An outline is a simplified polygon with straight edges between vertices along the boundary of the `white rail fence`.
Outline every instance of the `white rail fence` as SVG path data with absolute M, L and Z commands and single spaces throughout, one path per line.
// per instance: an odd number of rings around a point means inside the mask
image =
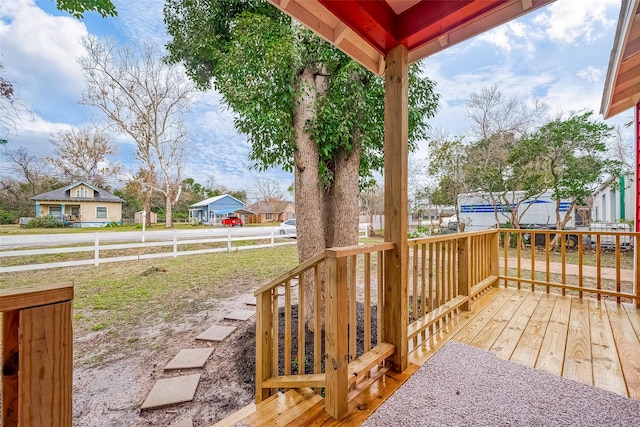
M 269 235 L 249 236 L 232 236 L 230 231 L 225 237 L 203 238 L 187 238 L 183 240 L 179 239 L 179 234 L 174 230 L 172 239 L 139 243 L 129 243 L 107 244 L 100 242 L 100 232 L 95 232 L 94 245 L 58 247 L 35 249 L 0 250 L 0 259 L 15 257 L 93 252 L 93 258 L 88 259 L 42 263 L 24 264 L 8 266 L 0 266 L 0 273 L 89 265 L 98 266 L 105 263 L 131 261 L 168 257 L 173 257 L 220 252 L 229 252 L 250 249 L 264 248 L 296 244 L 295 234 L 281 235 L 275 227 Z M 104 252 L 111 251 L 120 251 L 134 249 L 146 249 L 154 247 L 165 247 L 168 246 L 173 247 L 170 251 L 158 253 L 149 253 L 104 257 Z M 179 250 L 180 245 L 204 245 L 206 244 L 218 244 L 218 247 L 186 250 Z M 262 243 L 234 245 L 233 242 L 262 241 L 268 240 L 268 243 Z M 360 237 L 368 237 L 368 229 L 361 224 L 360 231 Z

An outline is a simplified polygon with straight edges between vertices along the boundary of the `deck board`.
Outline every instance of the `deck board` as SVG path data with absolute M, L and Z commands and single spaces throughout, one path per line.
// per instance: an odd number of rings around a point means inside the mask
M 615 303 L 614 301 L 606 301 L 606 305 L 617 349 L 629 397 L 640 399 L 640 342 L 624 307 Z
M 569 319 L 571 304 L 571 298 L 566 296 L 559 296 L 556 300 L 542 343 L 538 359 L 535 365 L 535 368 L 557 375 L 561 375 L 563 367 L 567 336 Z
M 607 311 L 603 302 L 592 299 L 588 299 L 589 309 L 592 353 L 593 385 L 622 395 L 627 395 L 627 391 L 622 372 Z
M 571 300 L 571 308 L 568 327 L 567 339 L 562 376 L 589 385 L 593 385 L 592 356 L 590 326 L 589 305 L 586 299 L 575 298 Z
M 504 330 L 517 311 L 529 292 L 527 291 L 517 290 L 511 297 L 495 314 L 492 318 L 478 334 L 471 340 L 469 344 L 484 350 L 489 350 Z
M 534 368 L 538 358 L 546 330 L 547 330 L 557 295 L 553 294 L 543 294 L 537 291 L 536 294 L 541 294 L 540 299 L 521 337 L 511 355 L 510 360 L 528 367 Z
M 504 359 L 510 359 L 510 358 L 524 334 L 527 326 L 530 322 L 533 314 L 543 294 L 538 292 L 526 292 L 526 296 L 519 308 L 508 322 L 505 328 L 495 341 L 490 350 L 498 357 Z

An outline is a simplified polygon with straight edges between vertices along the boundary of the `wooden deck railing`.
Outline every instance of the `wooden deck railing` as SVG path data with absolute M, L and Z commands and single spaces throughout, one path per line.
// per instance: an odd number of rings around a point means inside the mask
M 349 388 L 364 380 L 372 369 L 394 352 L 394 346 L 381 342 L 381 306 L 384 251 L 394 248 L 392 243 L 328 249 L 306 261 L 294 269 L 257 290 L 256 343 L 256 402 L 261 402 L 279 389 L 311 387 L 320 392 L 324 387 L 326 411 L 337 418 L 346 412 Z M 305 327 L 305 299 L 311 294 L 314 315 L 312 321 L 313 328 Z M 325 291 L 321 294 L 321 286 L 315 285 L 324 282 Z M 304 292 L 309 287 L 313 292 Z
M 549 293 L 551 288 L 559 289 L 564 296 L 568 291 L 582 298 L 585 293 L 593 295 L 598 299 L 605 297 L 615 298 L 619 304 L 622 300 L 635 302 L 636 306 L 640 308 L 640 269 L 633 266 L 640 266 L 639 233 L 608 231 L 545 230 L 501 229 L 500 233 L 502 270 L 501 281 L 504 286 L 526 286 L 533 290 L 543 287 Z
M 0 310 L 2 314 L 2 426 L 72 426 L 72 375 L 73 353 L 72 316 L 73 284 L 61 285 L 47 285 L 30 288 L 0 290 Z
M 409 307 L 410 316 L 408 328 L 409 351 L 415 350 L 436 331 L 441 321 L 445 321 L 460 310 L 468 310 L 471 302 L 474 297 L 488 287 L 498 283 L 498 236 L 495 230 L 484 231 L 460 234 L 454 234 L 409 240 Z

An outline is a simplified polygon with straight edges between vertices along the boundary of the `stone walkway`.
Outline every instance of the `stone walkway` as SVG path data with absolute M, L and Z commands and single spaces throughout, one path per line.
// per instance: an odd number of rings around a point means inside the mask
M 201 374 L 195 374 L 181 375 L 181 370 L 202 369 L 215 349 L 211 347 L 201 348 L 183 349 L 163 368 L 164 372 L 178 372 L 178 375 L 166 378 L 158 379 L 145 399 L 141 406 L 141 410 L 165 407 L 193 400 L 200 378 Z M 214 324 L 196 337 L 196 341 L 221 342 L 236 330 L 236 326 L 230 326 Z M 248 300 L 243 303 L 252 309 L 245 308 L 233 310 L 224 316 L 223 320 L 246 321 L 255 315 L 255 302 Z M 193 418 L 186 417 L 173 423 L 168 427 L 193 427 Z

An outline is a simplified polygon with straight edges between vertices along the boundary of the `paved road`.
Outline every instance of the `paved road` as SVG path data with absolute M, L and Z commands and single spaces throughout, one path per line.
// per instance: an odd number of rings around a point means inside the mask
M 0 250 L 7 249 L 14 249 L 23 247 L 63 245 L 94 242 L 97 234 L 100 242 L 143 242 L 143 232 L 141 230 L 127 232 L 99 231 L 95 233 L 67 233 L 27 235 L 16 235 L 12 236 L 0 235 Z M 178 239 L 195 238 L 227 237 L 230 233 L 232 237 L 269 235 L 273 232 L 278 234 L 278 227 L 219 227 L 173 230 L 156 230 L 144 232 L 144 241 L 168 240 L 172 238 L 174 231 L 177 235 Z

